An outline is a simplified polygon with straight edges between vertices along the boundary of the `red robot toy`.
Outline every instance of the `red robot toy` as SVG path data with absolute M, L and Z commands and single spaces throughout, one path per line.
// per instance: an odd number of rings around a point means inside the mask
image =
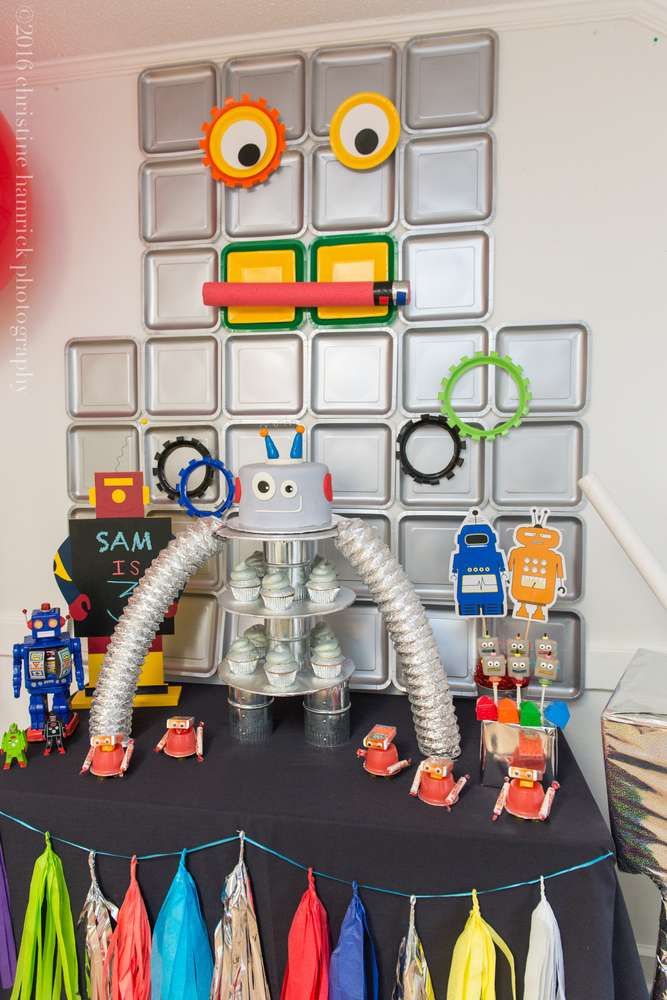
M 455 782 L 452 761 L 447 758 L 433 756 L 427 758 L 419 764 L 409 794 L 432 806 L 443 807 L 449 811 L 454 804 L 458 801 L 461 791 L 469 780 L 469 775 L 464 775 Z
M 508 813 L 522 819 L 529 820 L 544 821 L 548 819 L 556 793 L 560 787 L 558 782 L 554 780 L 546 792 L 541 784 L 546 768 L 546 761 L 539 738 L 527 733 L 520 733 L 518 749 L 511 756 L 508 776 L 505 781 L 494 807 L 492 819 L 496 821 L 505 809 Z
M 397 731 L 395 727 L 384 725 L 377 725 L 364 737 L 363 747 L 356 750 L 357 757 L 364 759 L 364 769 L 373 776 L 391 777 L 410 766 L 411 762 L 410 758 L 400 760 L 394 741 Z
M 204 724 L 201 720 L 196 727 L 194 717 L 175 716 L 167 719 L 167 728 L 164 734 L 153 750 L 157 753 L 163 751 L 167 755 L 174 758 L 184 758 L 196 755 L 198 762 L 203 762 L 203 742 Z
M 83 764 L 80 773 L 84 774 L 90 771 L 94 776 L 102 778 L 115 777 L 123 777 L 129 766 L 134 748 L 134 740 L 122 734 L 93 736 L 91 740 L 91 745 Z

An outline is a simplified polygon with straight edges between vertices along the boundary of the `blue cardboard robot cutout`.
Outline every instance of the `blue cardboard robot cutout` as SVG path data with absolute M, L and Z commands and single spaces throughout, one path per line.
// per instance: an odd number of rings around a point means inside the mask
M 26 623 L 32 634 L 24 636 L 24 641 L 13 645 L 13 691 L 15 698 L 20 697 L 22 682 L 29 695 L 30 728 L 26 731 L 28 742 L 44 741 L 47 721 L 50 714 L 54 715 L 62 724 L 65 737 L 69 736 L 78 725 L 78 715 L 72 712 L 70 705 L 70 688 L 73 670 L 77 686 L 80 690 L 84 687 L 84 674 L 80 640 L 62 632 L 66 619 L 60 615 L 60 609 L 45 603 L 33 611 Z M 49 709 L 48 695 L 52 695 L 52 704 Z
M 506 584 L 508 571 L 505 555 L 498 542 L 498 536 L 488 521 L 480 517 L 478 510 L 472 509 L 460 527 L 456 539 L 456 546 L 451 556 L 449 577 L 453 584 L 457 614 L 462 617 L 504 617 L 506 613 Z

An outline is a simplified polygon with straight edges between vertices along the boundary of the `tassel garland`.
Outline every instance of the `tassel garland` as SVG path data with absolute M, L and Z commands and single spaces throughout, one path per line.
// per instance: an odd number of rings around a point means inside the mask
M 151 992 L 150 969 L 151 937 L 149 921 L 136 877 L 137 857 L 133 856 L 131 860 L 130 873 L 130 884 L 118 913 L 116 927 L 113 933 L 104 963 L 104 974 L 111 977 L 111 1000 L 150 1000 Z
M 410 912 L 408 934 L 402 939 L 399 949 L 396 971 L 396 981 L 391 1000 L 436 1000 L 429 971 L 421 941 L 417 933 L 415 923 L 415 912 L 416 896 L 411 896 L 410 901 Z
M 113 931 L 112 921 L 116 921 L 118 913 L 117 907 L 105 898 L 101 890 L 96 876 L 94 852 L 90 852 L 88 860 L 91 882 L 79 919 L 78 924 L 85 927 L 85 973 L 87 994 L 90 1000 L 109 1000 L 111 993 L 111 985 L 109 973 L 105 969 L 105 961 Z
M 481 916 L 476 890 L 472 889 L 473 906 L 463 931 L 455 945 L 448 983 L 447 1000 L 495 1000 L 496 946 L 502 951 L 510 967 L 512 987 L 512 997 L 516 1000 L 516 987 L 514 959 L 507 945 L 497 933 Z
M 151 960 L 152 1000 L 209 1000 L 213 963 L 206 925 L 203 919 L 196 885 L 185 865 L 186 853 L 185 849 L 181 855 L 179 866 L 159 913 L 154 927 Z
M 326 910 L 316 894 L 312 868 L 308 868 L 308 887 L 301 900 L 293 918 L 288 937 L 288 956 L 281 994 L 281 1000 L 328 1000 L 328 973 L 330 957 L 329 928 Z
M 223 915 L 215 930 L 215 966 L 211 991 L 211 1000 L 271 1000 L 265 971 L 251 886 L 244 860 L 244 835 L 242 831 L 240 837 L 241 842 L 239 861 L 226 879 L 222 897 Z
M 45 833 L 45 851 L 35 861 L 30 887 L 11 1000 L 29 1000 L 33 995 L 40 1000 L 56 1000 L 64 990 L 67 1000 L 80 1000 L 75 935 L 69 896 L 60 859 L 52 849 L 50 835 Z

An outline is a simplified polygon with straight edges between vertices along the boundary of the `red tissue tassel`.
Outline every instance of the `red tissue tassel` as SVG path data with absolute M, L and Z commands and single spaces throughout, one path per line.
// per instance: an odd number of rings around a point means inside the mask
M 318 897 L 315 888 L 312 869 L 308 869 L 308 888 L 303 895 L 292 922 L 288 937 L 288 958 L 281 993 L 281 1000 L 328 1000 L 328 976 L 330 957 L 329 927 L 326 911 Z
M 151 931 L 145 906 L 136 877 L 137 857 L 133 856 L 131 862 L 130 884 L 118 913 L 117 921 L 105 960 L 105 975 L 111 974 L 111 1000 L 150 1000 L 151 992 Z

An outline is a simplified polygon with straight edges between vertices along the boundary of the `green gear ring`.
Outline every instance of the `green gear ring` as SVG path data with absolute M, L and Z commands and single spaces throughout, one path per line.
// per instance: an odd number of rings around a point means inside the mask
M 529 380 L 524 377 L 523 369 L 508 356 L 501 356 L 494 352 L 477 352 L 471 357 L 464 357 L 450 368 L 449 376 L 442 380 L 442 389 L 437 398 L 442 401 L 441 411 L 450 425 L 457 427 L 461 436 L 477 440 L 483 439 L 490 440 L 505 435 L 513 428 L 518 427 L 528 411 L 532 396 L 529 390 Z M 451 400 L 454 387 L 459 380 L 470 371 L 484 365 L 489 366 L 493 365 L 503 370 L 514 380 L 518 393 L 518 404 L 513 416 L 495 427 L 487 429 L 472 426 L 461 419 L 455 411 Z

